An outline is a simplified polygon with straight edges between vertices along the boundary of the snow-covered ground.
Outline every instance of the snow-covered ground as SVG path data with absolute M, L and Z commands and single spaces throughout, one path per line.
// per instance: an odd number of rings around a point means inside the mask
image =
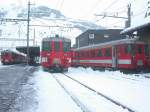
M 100 72 L 98 71 L 93 71 L 92 69 L 88 68 L 89 69 L 80 68 L 76 69 L 74 68 L 70 68 L 68 73 L 67 74 L 72 77 L 73 77 L 78 80 L 100 92 L 123 104 L 131 108 L 136 111 L 141 112 L 149 112 L 150 108 L 149 106 L 150 102 L 150 79 L 145 78 L 143 75 L 150 75 L 150 74 L 139 74 L 138 78 L 137 75 L 126 75 L 118 71 L 113 72 L 109 71 Z
M 36 75 L 35 80 L 36 84 L 35 85 L 37 89 L 37 93 L 38 107 L 36 112 L 82 112 L 79 107 L 77 107 L 75 103 L 71 100 L 70 96 L 67 95 L 64 90 L 63 90 L 52 76 L 51 74 L 50 76 L 50 73 L 40 71 L 40 72 L 34 74 Z
M 125 110 L 121 108 L 102 98 L 96 94 L 86 90 L 86 89 L 72 83 L 71 80 L 65 79 L 63 75 L 59 74 L 54 74 L 52 75 L 51 73 L 45 72 L 40 69 L 29 80 L 28 84 L 24 85 L 23 90 L 24 91 L 22 96 L 28 101 L 21 106 L 19 107 L 24 107 L 21 112 L 81 112 L 81 109 L 75 103 L 67 93 L 61 87 L 53 77 L 53 75 L 61 81 L 68 90 L 70 92 L 78 98 L 84 106 L 86 106 L 90 112 L 128 112 L 128 110 Z M 149 106 L 150 102 L 150 79 L 144 77 L 143 75 L 150 75 L 150 74 L 141 74 L 137 75 L 137 74 L 130 75 L 124 74 L 118 71 L 101 71 L 103 72 L 97 71 L 93 71 L 92 69 L 88 68 L 87 69 L 83 68 L 69 68 L 67 75 L 73 77 L 83 83 L 98 91 L 119 102 L 125 105 L 130 108 L 136 112 L 149 112 L 150 108 Z M 18 101 L 18 104 L 21 105 L 20 101 Z M 19 111 L 15 111 L 13 112 L 17 112 Z M 31 99 L 29 100 L 26 99 Z

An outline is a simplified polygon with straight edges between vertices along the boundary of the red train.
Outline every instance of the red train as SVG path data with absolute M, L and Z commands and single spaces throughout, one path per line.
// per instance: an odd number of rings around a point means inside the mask
M 84 47 L 76 48 L 77 49 L 72 49 L 72 66 L 80 66 L 96 68 L 111 68 L 116 69 L 133 70 L 150 69 L 150 44 L 140 41 L 138 41 L 134 39 L 121 39 L 123 40 L 119 40 L 102 43 L 88 46 Z
M 66 38 L 62 38 L 58 36 L 54 37 L 43 38 L 42 43 L 41 60 L 41 64 L 44 69 L 47 69 L 51 71 L 49 72 L 58 72 L 67 71 L 69 66 L 70 66 L 71 62 L 71 56 L 70 52 L 71 44 L 71 40 Z
M 26 59 L 26 55 L 17 51 L 11 50 L 5 50 L 1 52 L 1 61 L 3 65 L 16 64 L 25 63 L 27 58 Z

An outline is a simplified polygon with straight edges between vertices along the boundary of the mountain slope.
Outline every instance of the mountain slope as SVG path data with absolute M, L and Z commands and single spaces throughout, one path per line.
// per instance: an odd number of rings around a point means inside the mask
M 47 6 L 39 6 L 37 7 L 31 8 L 30 21 L 30 39 L 34 39 L 35 37 L 35 42 L 38 46 L 41 42 L 41 39 L 44 37 L 53 35 L 58 34 L 62 36 L 68 37 L 68 38 L 72 39 L 72 43 L 74 43 L 75 39 L 76 36 L 88 29 L 104 29 L 104 28 L 93 23 L 88 21 L 75 20 L 75 19 L 68 18 L 61 13 L 60 11 L 46 7 Z M 2 34 L 0 38 L 2 37 L 5 38 L 17 38 L 26 39 L 27 26 L 27 22 L 19 22 L 13 23 L 7 22 L 3 22 L 1 26 L 0 25 L 0 30 L 2 30 Z M 9 18 L 15 18 L 26 19 L 27 17 L 27 9 L 19 7 L 17 7 L 14 5 L 11 6 L 6 8 L 8 9 L 4 11 L 0 10 L 3 16 L 0 17 Z M 22 42 L 14 41 L 16 42 L 7 42 L 10 44 L 2 44 L 0 45 L 7 46 L 17 46 L 21 44 L 22 45 L 26 45 L 26 41 Z M 34 44 L 32 43 L 34 42 L 30 42 L 30 45 Z

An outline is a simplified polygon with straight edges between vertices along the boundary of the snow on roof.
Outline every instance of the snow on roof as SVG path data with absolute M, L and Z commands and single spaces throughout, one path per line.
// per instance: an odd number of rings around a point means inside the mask
M 15 49 L 8 49 L 4 50 L 4 52 L 5 52 L 9 51 L 7 52 L 13 52 L 17 54 L 19 54 L 23 56 L 26 56 L 26 54 L 20 52 Z M 2 52 L 3 52 L 3 51 L 2 51 Z
M 138 30 L 142 29 L 148 26 L 150 26 L 150 21 L 148 22 L 144 23 L 146 24 L 141 24 L 136 26 L 132 26 L 128 28 L 127 28 L 120 32 L 120 34 L 124 34 L 131 33 Z

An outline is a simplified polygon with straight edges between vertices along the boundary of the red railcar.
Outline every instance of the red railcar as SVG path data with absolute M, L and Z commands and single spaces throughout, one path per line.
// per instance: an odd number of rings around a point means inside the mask
M 71 40 L 66 38 L 56 37 L 47 37 L 49 38 L 45 38 L 42 40 L 42 44 L 41 59 L 41 66 L 42 64 L 43 68 L 48 69 L 53 72 L 58 72 L 67 71 L 69 66 L 70 66 L 71 62 L 71 56 L 70 52 L 71 44 Z
M 79 48 L 75 49 L 72 50 L 72 66 L 82 66 L 96 68 L 102 68 L 100 67 L 109 68 L 119 69 L 134 70 L 149 69 L 150 67 L 150 44 L 140 41 L 138 41 L 134 39 L 121 39 L 123 40 L 119 40 L 97 44 Z
M 26 55 L 17 51 L 11 50 L 5 50 L 1 52 L 1 60 L 2 64 L 6 65 L 11 64 L 16 64 L 25 63 L 27 58 L 26 59 Z

